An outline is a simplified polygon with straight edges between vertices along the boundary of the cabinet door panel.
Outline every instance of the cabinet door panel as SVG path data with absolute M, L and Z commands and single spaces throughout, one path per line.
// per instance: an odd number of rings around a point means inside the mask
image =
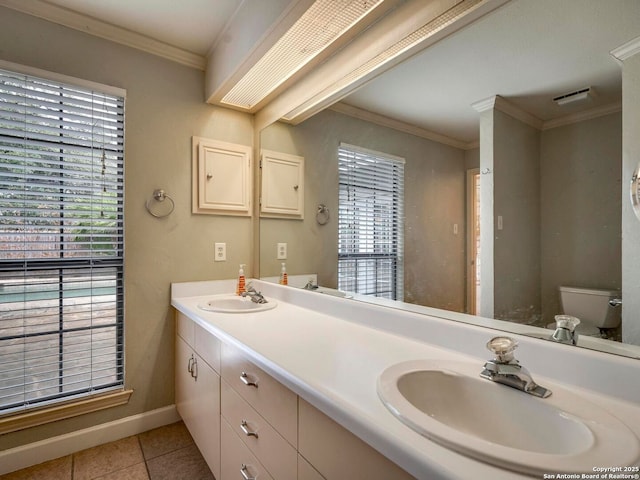
M 221 345 L 219 340 L 213 335 L 205 330 L 204 328 L 197 324 L 195 324 L 195 350 L 207 363 L 211 367 L 217 372 L 220 372 L 220 365 Z
M 176 337 L 176 406 L 178 411 L 214 476 L 219 477 L 220 461 L 220 378 L 207 363 L 192 350 L 180 337 Z
M 410 480 L 414 478 L 395 464 L 360 439 L 305 401 L 300 398 L 299 413 L 299 453 L 303 456 L 328 480 L 340 480 L 348 478 L 357 478 L 371 480 Z

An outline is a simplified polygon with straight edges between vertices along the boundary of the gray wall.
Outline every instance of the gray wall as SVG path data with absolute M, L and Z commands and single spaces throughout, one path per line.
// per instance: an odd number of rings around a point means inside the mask
M 628 189 L 633 171 L 637 168 L 640 156 L 640 54 L 636 54 L 623 61 L 623 132 L 622 136 L 623 148 L 622 174 L 624 178 L 622 192 L 622 256 L 623 260 L 622 269 L 623 324 L 622 329 L 623 342 L 640 345 L 640 278 L 640 223 L 633 213 L 629 199 Z
M 622 117 L 620 112 L 578 123 L 543 131 L 541 137 L 541 271 L 542 307 L 544 323 L 553 323 L 554 315 L 560 313 L 558 286 L 562 285 L 591 288 L 621 289 L 621 196 Z
M 130 404 L 0 436 L 0 450 L 174 404 L 174 323 L 170 300 L 170 282 L 231 278 L 237 275 L 237 263 L 249 263 L 251 251 L 249 218 L 191 215 L 191 136 L 195 135 L 252 146 L 253 130 L 251 116 L 206 105 L 203 100 L 204 76 L 202 72 L 144 53 L 4 8 L 0 8 L 0 59 L 126 89 L 125 174 L 125 203 L 126 379 L 126 387 L 134 390 Z M 155 188 L 163 188 L 175 199 L 176 209 L 170 217 L 160 220 L 153 218 L 145 211 L 144 204 Z M 227 242 L 228 263 L 212 262 L 214 241 Z
M 498 110 L 494 110 L 494 129 L 493 133 L 494 149 L 494 250 L 494 317 L 500 319 L 508 319 L 520 322 L 536 321 L 540 314 L 540 172 L 539 164 L 540 150 L 540 131 Z M 498 217 L 502 217 L 502 230 L 498 225 Z
M 289 274 L 317 273 L 321 285 L 333 286 L 337 285 L 337 229 L 338 195 L 337 151 L 340 141 L 405 158 L 405 301 L 451 310 L 465 311 L 465 158 L 464 151 L 327 110 L 295 127 L 278 124 L 273 125 L 262 131 L 260 147 L 305 156 L 305 221 L 261 219 L 261 276 L 273 276 L 279 273 L 279 262 L 275 258 L 276 242 L 289 241 L 290 258 L 286 261 Z M 322 227 L 315 222 L 315 210 L 320 202 L 330 207 L 331 221 Z M 453 224 L 458 223 L 458 235 L 453 234 Z

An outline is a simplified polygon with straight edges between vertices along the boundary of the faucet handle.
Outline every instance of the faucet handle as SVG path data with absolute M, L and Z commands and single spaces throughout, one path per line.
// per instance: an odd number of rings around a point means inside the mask
M 492 338 L 485 346 L 495 355 L 495 361 L 501 363 L 508 363 L 514 361 L 514 357 L 513 353 L 518 344 L 516 340 L 510 337 L 502 336 Z

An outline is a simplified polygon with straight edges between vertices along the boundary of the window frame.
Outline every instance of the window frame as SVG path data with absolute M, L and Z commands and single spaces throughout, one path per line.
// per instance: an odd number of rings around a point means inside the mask
M 404 291 L 404 170 L 405 162 L 404 158 L 340 142 L 338 150 L 339 203 L 338 222 L 338 289 L 367 295 L 378 296 L 403 301 Z M 379 180 L 369 175 L 360 176 L 345 173 L 349 168 L 348 163 L 355 163 L 356 157 L 373 165 L 380 162 L 385 166 Z M 361 223 L 357 227 L 349 225 L 349 221 L 358 209 L 358 199 L 367 196 L 355 194 L 345 203 L 344 196 L 349 194 L 344 189 L 358 189 L 361 193 L 367 190 L 374 193 L 368 197 L 377 197 L 365 207 L 366 212 L 355 220 Z M 363 225 L 368 222 L 373 231 L 365 235 L 374 239 L 361 242 L 357 237 L 361 234 L 345 234 L 350 228 L 355 231 L 367 229 Z M 375 215 L 376 209 L 391 226 L 387 228 L 379 228 L 384 222 L 371 222 Z M 345 242 L 351 242 L 358 245 L 355 251 L 345 251 Z M 358 272 L 362 268 L 368 268 L 372 276 Z M 385 189 L 374 187 L 385 183 L 389 186 Z M 392 238 L 392 242 L 380 240 L 381 237 Z M 347 277 L 350 263 L 352 271 L 349 280 Z M 370 252 L 362 251 L 361 245 L 365 245 Z M 384 201 L 389 199 L 391 194 L 391 204 Z M 348 208 L 352 209 L 352 214 L 347 213 Z M 392 212 L 390 220 L 388 212 Z
M 66 88 L 81 90 L 92 98 L 94 94 L 117 98 L 121 112 L 117 117 L 117 145 L 113 154 L 118 165 L 111 211 L 115 214 L 115 248 L 108 250 L 115 252 L 114 256 L 94 256 L 92 252 L 93 241 L 89 243 L 89 254 L 77 257 L 65 256 L 63 247 L 57 249 L 58 257 L 50 258 L 36 258 L 28 256 L 28 249 L 22 250 L 23 258 L 0 258 L 0 274 L 23 274 L 25 278 L 47 272 L 46 278 L 58 277 L 58 282 L 47 283 L 47 287 L 58 285 L 49 291 L 57 294 L 58 306 L 58 325 L 55 329 L 26 333 L 0 336 L 0 340 L 30 339 L 50 335 L 57 335 L 59 344 L 65 334 L 100 330 L 109 327 L 115 329 L 115 344 L 113 356 L 115 381 L 94 384 L 92 378 L 89 386 L 65 391 L 64 378 L 64 350 L 60 346 L 58 372 L 60 386 L 57 393 L 31 399 L 24 392 L 22 401 L 0 405 L 0 418 L 7 422 L 6 417 L 58 405 L 57 410 L 73 411 L 68 404 L 80 400 L 102 406 L 122 404 L 127 402 L 130 392 L 124 392 L 125 371 L 124 324 L 124 201 L 125 112 L 126 91 L 122 89 L 0 60 L 0 69 L 13 74 L 59 85 L 62 91 Z M 94 324 L 94 316 L 90 317 L 90 324 L 86 326 L 65 327 L 65 315 L 63 301 L 68 295 L 70 282 L 80 283 L 77 273 L 88 271 L 91 293 L 85 298 L 91 298 L 91 310 L 95 304 L 94 281 L 104 271 L 109 272 L 115 287 L 115 293 L 113 321 L 105 325 Z M 77 148 L 78 143 L 60 142 L 50 143 L 50 150 L 42 150 L 50 157 L 55 149 L 60 149 L 60 172 L 64 171 L 65 161 L 62 149 Z M 25 145 L 34 145 L 36 135 L 10 135 L 7 128 L 4 133 L 0 133 L 0 140 L 14 142 L 21 138 Z M 56 203 L 61 213 L 69 201 L 61 199 Z M 93 362 L 94 346 L 91 342 L 88 364 Z M 67 243 L 60 225 L 60 245 Z M 94 217 L 89 215 L 89 229 L 95 228 Z M 53 420 L 75 415 L 58 413 Z M 60 115 L 68 115 L 63 112 L 68 103 L 61 102 Z M 26 168 L 30 158 L 25 156 L 22 165 Z M 66 117 L 59 118 L 61 125 L 68 121 Z M 80 414 L 88 411 L 86 406 L 79 409 Z M 28 423 L 35 424 L 44 423 L 32 419 Z M 104 400 L 95 399 L 105 395 L 110 398 Z M 26 376 L 21 387 L 26 390 Z M 28 303 L 26 293 L 22 305 Z M 43 145 L 48 143 L 40 138 L 39 143 Z M 96 180 L 88 180 L 92 185 L 96 185 Z M 4 329 L 0 321 L 0 332 Z M 91 123 L 97 117 L 91 116 Z M 80 178 L 86 181 L 88 175 Z M 103 150 L 105 150 L 103 133 Z M 8 176 L 13 174 L 6 170 Z

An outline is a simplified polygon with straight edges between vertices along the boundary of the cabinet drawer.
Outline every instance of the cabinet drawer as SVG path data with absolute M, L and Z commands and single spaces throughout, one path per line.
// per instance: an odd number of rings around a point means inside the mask
M 241 480 L 245 478 L 254 478 L 257 480 L 273 480 L 264 467 L 234 432 L 227 422 L 223 419 L 221 423 L 221 459 L 220 480 Z
M 297 448 L 297 395 L 249 361 L 236 349 L 224 343 L 222 349 L 222 376 L 234 390 L 238 393 L 292 445 Z
M 220 372 L 220 365 L 221 345 L 219 340 L 212 334 L 199 325 L 194 323 L 195 349 L 198 354 L 217 372 Z
M 194 332 L 195 322 L 194 322 L 182 313 L 176 310 L 176 332 L 189 346 L 194 347 Z
M 231 387 L 223 380 L 221 386 L 221 410 L 224 418 L 235 432 L 256 456 L 273 476 L 279 480 L 295 480 L 297 467 L 297 452 L 290 444 Z
M 299 403 L 299 453 L 306 459 L 328 480 L 356 479 L 379 480 L 410 480 L 415 478 L 347 430 L 305 401 L 300 398 Z

